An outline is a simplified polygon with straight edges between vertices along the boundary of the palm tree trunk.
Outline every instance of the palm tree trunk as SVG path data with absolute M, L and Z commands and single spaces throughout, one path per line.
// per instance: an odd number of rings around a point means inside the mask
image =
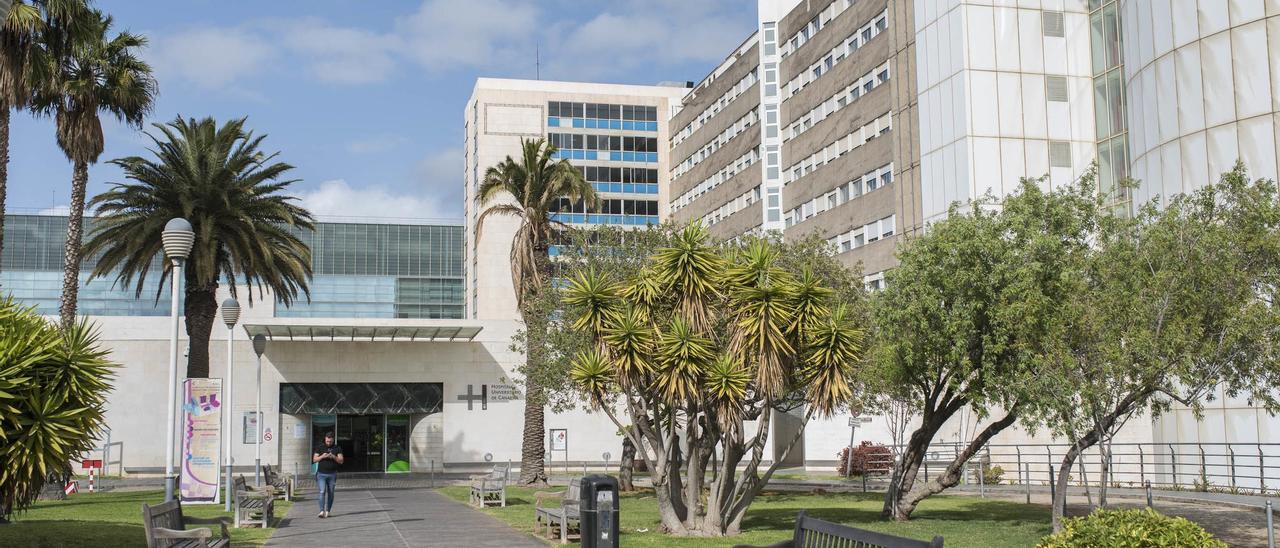
M 521 485 L 543 485 L 547 483 L 547 476 L 545 468 L 544 422 L 545 409 L 540 387 L 536 387 L 531 380 L 526 383 L 526 393 L 521 461 L 521 471 L 519 481 Z
M 187 378 L 207 378 L 209 374 L 209 343 L 218 308 L 216 300 L 216 287 L 200 287 L 192 283 L 192 276 L 184 273 L 188 287 L 185 294 L 184 311 L 189 344 L 187 371 Z
M 619 470 L 619 486 L 622 491 L 635 491 L 633 480 L 634 470 L 634 462 L 636 454 L 636 448 L 630 437 L 624 434 L 622 444 L 622 459 Z
M 9 159 L 9 130 L 11 113 L 7 103 L 0 103 L 0 258 L 3 253 L 5 210 L 7 191 L 7 167 Z
M 75 322 L 78 294 L 78 283 L 82 257 L 81 257 L 84 209 L 88 176 L 88 162 L 76 161 L 74 165 L 71 197 L 69 207 L 68 229 L 65 247 L 64 276 L 60 309 L 60 319 L 63 326 L 70 326 Z

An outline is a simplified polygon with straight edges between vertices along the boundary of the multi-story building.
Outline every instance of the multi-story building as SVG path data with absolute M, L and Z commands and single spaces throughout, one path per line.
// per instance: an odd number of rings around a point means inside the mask
M 742 234 L 774 230 L 791 239 L 814 234 L 829 241 L 848 265 L 861 264 L 870 285 L 878 287 L 884 270 L 892 266 L 896 237 L 918 225 L 918 149 L 915 136 L 914 35 L 910 30 L 912 3 L 883 0 L 797 2 L 793 0 L 767 0 L 759 2 L 759 28 L 684 99 L 685 108 L 673 118 L 672 212 L 676 221 L 702 221 L 719 237 L 732 238 Z
M 599 204 L 561 202 L 552 219 L 574 226 L 605 224 L 629 227 L 657 224 L 667 215 L 669 158 L 668 122 L 688 90 L 685 84 L 648 86 L 479 78 L 464 111 L 465 141 L 465 174 L 466 262 L 469 276 L 466 283 L 468 318 L 518 319 L 509 261 L 512 238 L 520 225 L 517 218 L 489 215 L 478 234 L 479 217 L 488 204 L 477 203 L 476 193 L 487 169 L 510 157 L 519 160 L 522 139 L 545 139 L 557 148 L 556 159 L 567 159 L 580 169 L 599 195 Z

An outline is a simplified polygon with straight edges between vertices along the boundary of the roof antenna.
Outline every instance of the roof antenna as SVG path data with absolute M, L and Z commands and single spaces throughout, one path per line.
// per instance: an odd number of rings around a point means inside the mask
M 540 80 L 540 42 L 537 42 L 535 50 L 535 76 L 537 80 Z

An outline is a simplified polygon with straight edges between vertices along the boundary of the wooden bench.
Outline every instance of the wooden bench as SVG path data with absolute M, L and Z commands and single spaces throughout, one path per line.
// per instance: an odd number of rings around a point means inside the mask
M 183 516 L 179 500 L 175 500 L 154 506 L 143 503 L 142 508 L 145 534 L 148 548 L 220 548 L 230 546 L 230 537 L 227 527 L 226 518 L 193 518 Z M 221 537 L 215 539 L 213 531 L 206 527 L 185 530 L 187 524 L 196 524 L 219 525 Z
M 487 474 L 471 476 L 470 502 L 474 505 L 482 508 L 488 505 L 494 504 L 504 507 L 506 503 L 505 488 L 509 474 L 510 462 L 500 467 L 496 466 Z
M 263 466 L 263 473 L 266 483 L 275 489 L 277 498 L 281 498 L 287 501 L 291 501 L 294 490 L 294 483 L 292 477 L 282 476 L 275 472 L 269 464 Z
M 580 531 L 580 513 L 579 508 L 581 484 L 581 478 L 573 478 L 565 490 L 550 492 L 546 491 L 534 493 L 535 501 L 535 533 L 554 539 L 554 532 L 558 529 L 560 544 L 566 544 L 571 540 L 579 540 L 581 536 Z M 543 507 L 543 499 L 559 495 L 559 505 L 554 507 Z M 547 530 L 542 532 L 543 527 Z
M 263 528 L 270 527 L 274 519 L 274 489 L 269 486 L 254 488 L 247 485 L 245 478 L 241 475 L 236 477 L 233 483 L 233 491 L 235 495 L 234 524 L 237 528 L 247 524 L 256 524 Z
M 854 528 L 806 516 L 805 511 L 801 511 L 798 515 L 794 534 L 792 539 L 773 544 L 767 548 L 853 547 L 862 548 L 943 548 L 943 537 L 935 536 L 932 541 L 922 541 Z M 747 545 L 738 545 L 734 548 L 766 548 Z

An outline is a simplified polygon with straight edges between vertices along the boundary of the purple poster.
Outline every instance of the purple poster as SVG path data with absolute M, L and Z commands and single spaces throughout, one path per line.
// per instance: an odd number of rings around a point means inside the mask
M 220 399 L 221 379 L 194 378 L 185 380 L 183 389 L 182 455 L 179 486 L 182 503 L 218 502 L 220 472 L 222 405 Z

